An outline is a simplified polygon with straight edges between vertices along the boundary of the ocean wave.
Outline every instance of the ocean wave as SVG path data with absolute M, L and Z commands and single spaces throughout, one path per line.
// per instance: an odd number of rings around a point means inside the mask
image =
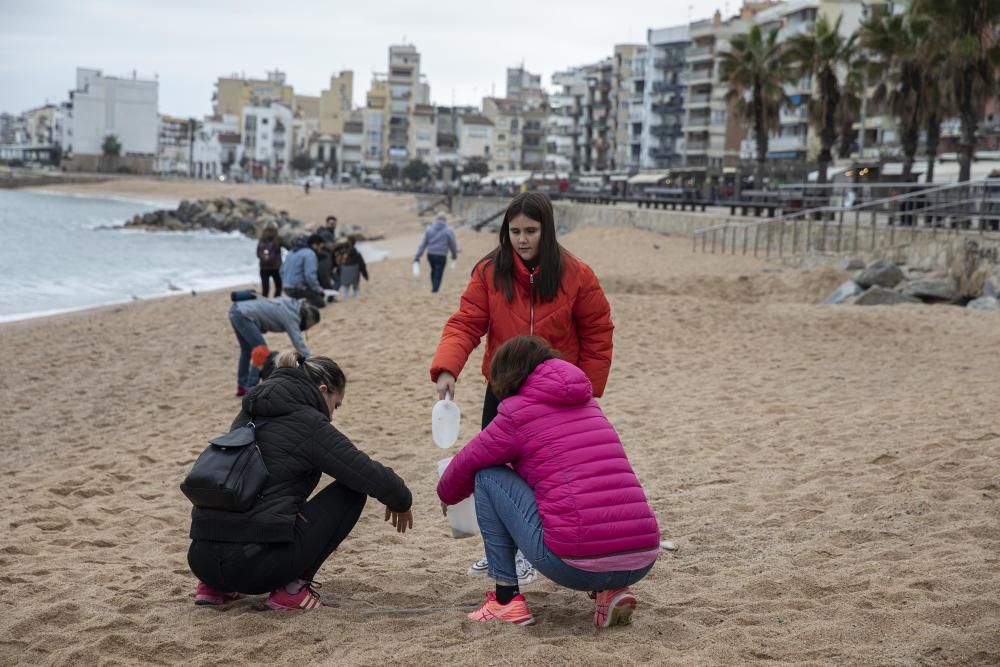
M 31 190 L 30 193 L 39 195 L 108 201 L 113 201 L 125 203 L 139 204 L 157 209 L 164 208 L 175 209 L 180 205 L 180 200 L 167 199 L 159 200 L 100 193 L 87 193 L 67 192 L 39 189 L 41 190 Z

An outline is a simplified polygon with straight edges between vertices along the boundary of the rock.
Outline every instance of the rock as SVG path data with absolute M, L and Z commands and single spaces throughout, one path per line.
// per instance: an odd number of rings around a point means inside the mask
M 966 307 L 969 308 L 979 310 L 990 310 L 995 311 L 1000 310 L 1000 302 L 996 297 L 984 296 L 969 302 Z
M 238 219 L 236 222 L 236 228 L 243 234 L 251 237 L 256 235 L 256 231 L 253 224 L 249 220 L 245 219 Z
M 994 279 L 995 278 L 988 278 L 984 283 L 982 292 L 982 296 L 987 297 L 991 297 L 995 299 L 1000 296 L 1000 292 L 998 292 L 998 288 Z
M 865 267 L 863 260 L 855 258 L 843 261 L 841 268 L 846 271 L 854 271 L 863 270 Z
M 918 280 L 905 284 L 900 291 L 902 294 L 914 297 L 926 302 L 950 302 L 954 301 L 958 298 L 958 294 L 950 280 L 942 280 L 925 279 Z
M 907 295 L 901 294 L 892 290 L 877 286 L 873 286 L 855 299 L 853 303 L 856 305 L 896 305 L 908 303 L 922 303 L 919 299 Z
M 857 283 L 852 280 L 848 280 L 839 287 L 828 297 L 821 303 L 831 305 L 850 303 L 852 299 L 863 291 Z
M 869 265 L 866 269 L 859 274 L 855 280 L 861 287 L 866 289 L 873 286 L 892 288 L 904 280 L 904 275 L 901 269 L 893 263 L 886 260 L 877 260 Z

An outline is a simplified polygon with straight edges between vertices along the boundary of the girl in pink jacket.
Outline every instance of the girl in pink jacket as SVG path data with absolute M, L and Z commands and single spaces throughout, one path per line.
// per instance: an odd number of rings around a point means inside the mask
M 479 621 L 498 619 L 522 625 L 535 623 L 517 584 L 515 553 L 519 548 L 535 568 L 555 583 L 575 590 L 588 591 L 595 602 L 594 624 L 600 627 L 629 624 L 637 600 L 628 587 L 649 573 L 658 555 L 659 533 L 656 519 L 616 433 L 592 395 L 591 383 L 582 370 L 563 360 L 540 337 L 522 336 L 510 339 L 498 349 L 490 365 L 491 389 L 501 401 L 497 417 L 457 454 L 441 478 L 437 489 L 444 511 L 475 492 L 476 513 L 489 561 L 489 576 L 496 580 L 496 591 L 488 593 L 485 603 L 467 617 Z

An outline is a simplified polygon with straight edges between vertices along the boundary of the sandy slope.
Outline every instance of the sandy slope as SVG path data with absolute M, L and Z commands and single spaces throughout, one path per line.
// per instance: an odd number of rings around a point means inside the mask
M 1 326 L 0 499 L 7 511 L 0 554 L 0 663 L 63 664 L 733 664 L 762 661 L 796 664 L 995 664 L 1000 661 L 1000 430 L 996 416 L 1000 331 L 996 314 L 941 307 L 854 308 L 813 305 L 841 278 L 837 273 L 783 270 L 751 260 L 691 254 L 689 242 L 630 230 L 583 228 L 564 238 L 566 245 L 593 265 L 609 294 L 616 324 L 614 368 L 603 404 L 619 431 L 660 519 L 663 532 L 679 544 L 636 589 L 641 605 L 633 627 L 599 632 L 589 625 L 590 601 L 543 580 L 526 591 L 539 625 L 529 629 L 465 623 L 461 612 L 479 603 L 485 583 L 463 575 L 480 548 L 471 540 L 453 541 L 434 499 L 435 462 L 442 455 L 429 439 L 432 392 L 426 369 L 441 326 L 455 306 L 472 261 L 490 248 L 492 238 L 463 233 L 460 269 L 446 273 L 443 294 L 432 296 L 424 279 L 413 281 L 405 257 L 374 266 L 362 300 L 328 308 L 309 345 L 343 363 L 350 383 L 338 427 L 405 478 L 415 493 L 416 530 L 400 538 L 382 523 L 378 503 L 371 502 L 354 534 L 320 572 L 322 591 L 336 608 L 303 615 L 264 612 L 261 597 L 216 610 L 192 606 L 194 582 L 185 564 L 189 505 L 176 486 L 207 438 L 225 429 L 234 414 L 235 342 L 225 316 L 228 303 L 224 292 L 163 300 Z M 474 435 L 482 389 L 477 352 L 459 383 L 464 438 Z M 392 609 L 450 607 L 421 615 Z

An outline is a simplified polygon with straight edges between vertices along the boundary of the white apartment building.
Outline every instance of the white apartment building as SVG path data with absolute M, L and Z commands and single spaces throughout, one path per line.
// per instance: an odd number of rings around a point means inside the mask
M 571 68 L 553 74 L 552 81 L 555 91 L 549 98 L 549 112 L 547 124 L 545 170 L 577 172 L 582 161 L 581 155 L 586 147 L 579 145 L 582 99 L 587 91 L 587 83 L 583 73 L 583 68 Z
M 412 112 L 416 105 L 429 97 L 429 87 L 422 86 L 420 70 L 420 54 L 413 45 L 396 45 L 389 48 L 389 70 L 386 76 L 388 87 L 388 95 L 385 123 L 385 150 L 383 161 L 396 163 L 401 166 L 414 156 L 410 154 L 410 128 Z
M 456 131 L 458 139 L 458 154 L 463 163 L 475 158 L 489 162 L 491 158 L 492 147 L 494 143 L 494 126 L 492 121 L 483 115 L 473 114 L 458 116 L 456 123 Z
M 645 87 L 645 72 L 647 49 L 644 44 L 621 44 L 614 47 L 613 65 L 612 70 L 611 133 L 613 144 L 612 169 L 636 171 L 640 167 L 642 128 L 644 123 L 643 110 L 643 98 Z
M 545 104 L 546 95 L 541 85 L 541 76 L 527 71 L 523 66 L 507 69 L 506 88 L 506 98 L 518 100 L 526 103 L 529 108 L 540 108 Z
M 665 28 L 648 30 L 643 108 L 644 121 L 640 146 L 640 166 L 644 169 L 668 169 L 683 166 L 685 142 L 684 133 L 684 100 L 688 86 L 688 75 L 686 54 L 690 39 L 688 24 Z
M 434 162 L 436 158 L 437 130 L 436 112 L 433 106 L 425 104 L 418 104 L 413 107 L 410 117 L 408 152 L 410 159 L 418 159 L 428 163 Z
M 86 155 L 96 159 L 103 155 L 102 146 L 107 136 L 114 135 L 121 144 L 121 156 L 135 159 L 130 165 L 135 171 L 152 170 L 158 147 L 159 122 L 157 81 L 139 79 L 133 74 L 132 78 L 105 77 L 98 69 L 77 68 L 76 88 L 70 92 L 72 108 L 72 151 L 77 168 L 92 168 L 93 159 L 85 160 Z
M 243 109 L 243 123 L 242 142 L 244 153 L 250 162 L 249 169 L 254 178 L 274 178 L 286 175 L 290 172 L 289 164 L 292 157 L 292 130 L 294 117 L 291 109 L 284 104 L 273 103 L 269 106 L 248 106 Z
M 192 159 L 191 151 L 193 136 L 196 128 L 191 126 L 188 119 L 162 114 L 159 119 L 158 146 L 155 170 L 158 174 L 171 175 L 190 175 L 192 171 L 189 164 Z

